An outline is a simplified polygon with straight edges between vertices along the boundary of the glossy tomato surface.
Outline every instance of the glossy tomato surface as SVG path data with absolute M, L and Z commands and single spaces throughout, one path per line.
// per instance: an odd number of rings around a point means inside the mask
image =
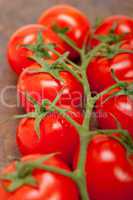
M 88 148 L 86 166 L 86 171 L 87 181 L 88 191 L 90 195 L 90 199 L 93 200 L 129 200 L 133 199 L 133 189 L 132 191 L 133 185 L 133 156 L 131 157 L 127 156 L 127 152 L 121 144 L 116 141 L 105 135 L 99 135 L 94 137 L 92 141 L 89 145 Z
M 58 38 L 54 32 L 47 28 L 41 25 L 37 24 L 33 24 L 31 25 L 27 25 L 17 30 L 12 36 L 9 41 L 8 46 L 8 52 L 7 50 L 8 55 L 8 59 L 11 66 L 14 71 L 18 74 L 20 74 L 23 70 L 24 68 L 28 67 L 34 63 L 34 61 L 28 58 L 33 55 L 33 52 L 32 51 L 23 46 L 26 45 L 36 44 L 37 40 L 37 37 L 39 33 L 43 33 L 42 34 L 44 41 L 45 44 L 51 43 L 56 45 L 56 50 L 61 53 L 64 53 L 65 50 L 62 47 L 62 41 Z M 49 52 L 51 56 L 52 59 L 56 59 L 57 57 L 56 55 L 51 52 Z
M 88 66 L 87 73 L 89 83 L 92 91 L 98 93 L 102 91 L 112 85 L 116 83 L 115 82 L 113 79 L 111 71 L 113 69 L 115 73 L 119 80 L 130 82 L 133 81 L 133 53 L 127 53 L 126 50 L 128 50 L 132 51 L 133 49 L 133 45 L 131 45 L 131 43 L 126 41 L 120 48 L 125 50 L 125 52 L 117 54 L 111 59 L 104 57 L 98 57 L 93 60 Z
M 22 154 L 25 155 L 33 153 L 39 153 L 44 154 L 58 152 L 58 156 L 69 164 L 72 164 L 73 158 L 73 156 L 79 142 L 79 137 L 76 129 L 62 116 L 56 112 L 54 112 L 46 115 L 42 120 L 40 124 L 40 137 L 39 139 L 35 130 L 35 120 L 33 119 L 26 118 L 21 120 L 18 127 L 16 136 L 19 149 Z M 68 112 L 67 114 L 74 120 L 80 124 L 82 123 L 83 117 L 80 112 L 73 108 L 69 108 Z
M 121 95 L 112 97 L 106 101 L 105 100 L 108 95 L 106 95 L 96 103 L 96 115 L 98 122 L 100 128 L 105 129 L 112 129 L 117 128 L 117 124 L 116 121 L 119 121 L 123 129 L 129 130 L 128 131 L 133 138 L 133 100 L 131 96 Z
M 116 35 L 120 35 L 123 37 L 120 39 L 125 39 L 126 35 L 131 34 L 133 34 L 133 19 L 129 17 L 121 15 L 116 15 L 109 17 L 102 21 L 100 25 L 96 28 L 95 33 L 94 31 L 95 36 L 105 35 L 109 36 L 108 35 L 110 32 L 116 34 Z M 93 39 L 91 42 L 91 46 L 93 47 L 98 44 L 99 44 L 99 41 L 97 39 Z
M 62 79 L 62 81 L 56 79 L 56 78 L 52 76 L 48 73 L 43 72 L 41 73 L 35 72 L 35 70 L 41 68 L 36 64 L 31 67 L 27 69 L 23 72 L 19 78 L 17 87 L 18 89 L 18 93 L 20 97 L 20 101 L 22 106 L 27 110 L 25 111 L 29 111 L 33 110 L 33 106 L 30 102 L 26 100 L 25 95 L 26 92 L 31 96 L 35 98 L 40 105 L 43 99 L 47 99 L 51 101 L 53 101 L 57 95 L 60 90 L 62 94 L 58 102 L 58 105 L 68 105 L 72 107 L 79 108 L 83 107 L 82 106 L 83 94 L 83 88 L 79 81 L 71 74 L 68 72 L 64 71 L 60 72 L 60 76 Z
M 133 33 L 133 19 L 129 17 L 120 15 L 115 15 L 117 16 L 113 16 L 106 18 L 96 30 L 96 34 L 108 34 L 111 30 L 112 28 L 116 34 L 132 33 Z
M 76 199 L 74 200 L 79 200 L 79 193 L 76 186 L 71 179 L 68 178 L 61 175 L 55 174 L 47 171 L 35 169 L 32 176 L 36 179 L 38 186 L 38 187 L 31 186 L 26 184 L 22 186 L 18 189 L 12 193 L 9 193 L 5 191 L 1 186 L 0 190 L 0 194 L 2 198 L 3 196 L 2 200 L 43 200 L 47 199 L 47 200 L 51 199 L 58 200 L 66 200 L 70 199 L 71 200 Z M 56 158 L 53 157 L 45 162 L 46 165 L 50 166 L 54 166 L 65 170 L 69 170 L 69 168 L 61 161 Z M 2 173 L 7 173 L 16 171 L 15 170 L 15 162 L 14 162 L 4 169 Z M 33 161 L 42 157 L 39 155 L 33 155 L 35 156 L 30 156 L 22 158 L 23 162 L 29 161 Z M 7 181 L 2 181 L 3 186 L 7 186 Z
M 67 36 L 73 41 L 74 41 L 76 45 L 80 48 L 83 46 L 83 43 L 86 37 L 90 38 L 90 31 L 91 33 L 90 27 L 90 23 L 87 18 L 82 12 L 71 6 L 65 5 L 60 5 L 53 7 L 45 11 L 44 12 L 39 19 L 38 23 L 51 28 L 56 25 L 57 26 L 58 26 L 61 28 L 68 28 Z M 75 59 L 78 55 L 73 49 L 64 42 L 63 45 L 63 46 L 66 50 L 70 52 L 70 57 L 71 59 Z

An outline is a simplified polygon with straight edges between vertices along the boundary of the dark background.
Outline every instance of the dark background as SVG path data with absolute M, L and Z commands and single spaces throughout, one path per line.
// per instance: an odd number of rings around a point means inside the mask
M 104 17 L 115 14 L 119 14 L 128 15 L 133 17 L 133 0 L 0 0 L 0 167 L 1 167 L 11 160 L 19 156 L 17 152 L 17 149 L 15 145 L 15 132 L 17 123 L 14 119 L 13 121 L 11 116 L 19 112 L 19 109 L 15 108 L 9 108 L 2 103 L 3 92 L 5 87 L 12 85 L 16 85 L 17 78 L 14 73 L 10 70 L 6 60 L 6 46 L 9 38 L 14 31 L 21 26 L 28 24 L 35 23 L 42 12 L 47 8 L 53 5 L 63 3 L 67 3 L 71 2 L 70 4 L 82 10 L 89 18 L 93 22 L 97 16 Z M 4 98 L 8 104 L 16 102 L 16 93 L 12 90 L 8 90 L 4 96 Z

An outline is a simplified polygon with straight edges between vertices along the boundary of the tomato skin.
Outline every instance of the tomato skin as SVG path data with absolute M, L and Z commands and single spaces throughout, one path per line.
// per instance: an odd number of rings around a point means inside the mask
M 98 57 L 94 59 L 93 60 L 88 66 L 87 73 L 89 83 L 92 91 L 98 93 L 102 91 L 112 85 L 116 83 L 115 82 L 112 77 L 111 70 L 112 68 L 119 80 L 126 81 L 128 82 L 133 81 L 133 54 L 131 53 L 121 53 L 119 54 L 118 54 L 111 59 L 109 59 L 105 57 Z M 133 46 L 131 46 L 130 42 L 125 42 L 121 47 L 121 48 L 129 50 L 133 50 Z
M 9 200 L 10 194 L 5 191 L 1 183 L 0 185 L 0 195 L 2 200 Z
M 46 44 L 49 43 L 53 43 L 57 45 L 56 50 L 61 53 L 64 53 L 65 51 L 62 47 L 61 40 L 57 37 L 55 33 L 49 29 L 41 25 L 37 24 L 30 24 L 32 25 L 28 25 L 24 26 L 16 31 L 12 36 L 8 44 L 8 48 L 7 52 L 8 56 L 8 60 L 13 70 L 19 75 L 23 70 L 23 69 L 28 67 L 34 63 L 36 63 L 32 60 L 28 58 L 33 55 L 32 51 L 27 49 L 28 48 L 23 47 L 23 45 L 31 44 L 35 44 L 37 40 L 37 34 L 41 32 L 43 36 L 44 41 Z M 51 52 L 50 53 L 52 59 L 56 59 L 57 57 L 56 55 Z
M 130 34 L 126 34 L 124 38 L 124 40 L 129 42 L 130 45 L 133 49 L 133 33 L 128 33 Z
M 57 5 L 59 6 L 55 6 L 49 9 L 42 14 L 38 21 L 38 23 L 48 27 L 52 28 L 53 25 L 56 25 L 62 28 L 67 27 L 68 27 L 69 31 L 67 32 L 67 36 L 76 43 L 76 45 L 80 48 L 81 48 L 86 37 L 86 36 L 88 32 L 88 38 L 90 38 L 90 23 L 87 18 L 83 13 L 71 6 L 65 5 Z M 64 42 L 63 45 L 66 50 L 70 52 L 70 58 L 73 59 L 77 58 L 79 56 L 77 52 L 76 52 L 69 46 Z
M 108 34 L 110 30 L 111 30 L 114 23 L 116 24 L 116 26 L 114 30 L 115 33 L 118 34 L 133 33 L 133 19 L 129 17 L 120 15 L 115 15 L 117 16 L 112 16 L 105 19 L 102 23 L 96 30 L 96 34 Z
M 127 153 L 123 146 L 116 141 L 109 137 L 105 135 L 96 135 L 92 140 L 88 147 L 87 155 L 86 168 L 86 172 L 88 191 L 90 195 L 90 199 L 101 200 L 119 200 L 129 200 L 133 199 L 133 189 L 132 191 L 133 185 L 133 156 L 131 157 L 127 157 Z
M 56 112 L 52 112 L 54 113 L 50 113 L 45 116 L 40 124 L 40 138 L 38 138 L 37 134 L 34 129 L 34 124 L 35 120 L 33 119 L 26 118 L 21 120 L 18 127 L 16 135 L 17 143 L 20 151 L 22 155 L 27 155 L 33 153 L 33 154 L 38 153 L 45 154 L 57 152 L 59 153 L 59 157 L 69 164 L 72 164 L 74 153 L 77 146 L 79 142 L 79 137 L 77 132 L 75 128 L 62 116 Z M 72 119 L 81 124 L 83 120 L 83 117 L 81 113 L 77 110 L 73 108 L 69 108 L 68 115 L 73 118 Z
M 129 17 L 120 15 L 115 15 L 110 17 L 109 17 L 104 20 L 97 28 L 94 33 L 96 36 L 101 35 L 108 35 L 112 28 L 114 28 L 114 34 L 119 35 L 123 34 L 123 39 L 125 39 L 125 37 L 127 34 L 133 34 L 133 19 Z M 91 44 L 92 47 L 94 47 L 99 44 L 99 41 L 96 39 L 92 39 Z M 115 28 L 113 27 L 114 25 L 115 27 Z M 124 35 L 125 33 L 125 36 Z
M 113 129 L 117 128 L 116 125 L 117 125 L 116 122 L 115 118 L 119 121 L 123 129 L 124 129 L 128 130 L 129 134 L 133 137 L 133 125 L 132 127 L 133 119 L 133 99 L 129 96 L 123 95 L 115 96 L 111 98 L 104 103 L 103 103 L 106 97 L 110 94 L 106 94 L 108 95 L 105 95 L 100 99 L 97 101 L 96 106 L 96 115 L 98 123 L 100 128 L 105 129 Z
M 71 74 L 68 72 L 64 71 L 60 72 L 60 75 L 63 80 L 62 82 L 56 79 L 52 76 L 49 74 L 44 72 L 40 73 L 31 73 L 31 71 L 40 68 L 39 66 L 35 64 L 29 68 L 23 71 L 19 78 L 17 87 L 20 98 L 21 105 L 25 108 L 27 112 L 33 110 L 33 105 L 25 99 L 25 92 L 28 92 L 29 95 L 33 97 L 37 100 L 40 105 L 43 99 L 48 99 L 51 101 L 53 101 L 61 89 L 63 89 L 61 97 L 58 102 L 58 105 L 71 106 L 71 107 L 80 108 L 84 105 L 82 105 L 83 95 L 83 88 L 79 81 Z
M 9 197 L 1 200 L 42 200 L 47 199 L 62 200 L 66 200 L 70 199 L 71 200 L 76 199 L 74 200 L 79 200 L 79 193 L 76 186 L 72 180 L 68 178 L 61 175 L 58 175 L 47 171 L 39 170 L 35 169 L 33 173 L 33 177 L 37 180 L 38 186 L 39 187 L 28 186 L 30 185 L 25 185 L 18 189 L 14 192 L 12 193 L 8 193 Z M 61 168 L 69 171 L 69 168 L 62 161 L 57 159 L 58 158 L 53 157 L 44 163 L 50 166 L 53 166 Z M 41 156 L 39 155 L 35 155 L 31 156 L 25 157 L 21 160 L 26 161 L 30 161 L 41 158 Z M 15 163 L 11 163 L 7 168 L 5 168 L 3 173 L 12 172 L 15 170 Z M 3 182 L 4 185 L 7 185 L 4 181 Z
M 100 128 L 104 129 L 109 128 L 116 128 L 116 125 L 114 117 L 118 120 L 124 129 L 128 130 L 131 135 L 133 136 L 133 130 L 132 126 L 133 118 L 133 103 L 132 98 L 129 97 L 124 95 L 120 95 L 120 96 L 113 97 L 107 101 L 103 104 L 102 105 L 102 101 L 99 100 L 96 105 L 96 110 L 98 123 L 100 127 Z M 103 97 L 103 101 L 104 99 L 106 97 Z

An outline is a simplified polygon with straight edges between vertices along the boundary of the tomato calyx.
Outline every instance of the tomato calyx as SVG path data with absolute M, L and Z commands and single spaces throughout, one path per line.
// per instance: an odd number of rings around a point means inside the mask
M 66 27 L 63 28 L 56 24 L 55 23 L 52 27 L 52 30 L 57 33 L 64 34 L 65 34 L 70 30 L 68 29 L 70 28 Z
M 43 100 L 41 105 L 39 105 L 37 101 L 31 96 L 27 93 L 25 95 L 28 101 L 32 103 L 34 107 L 34 112 L 30 112 L 25 114 L 16 115 L 13 117 L 17 119 L 24 118 L 31 118 L 35 119 L 34 124 L 34 128 L 36 133 L 38 137 L 39 140 L 40 138 L 40 134 L 41 136 L 40 129 L 40 124 L 44 117 L 50 113 L 55 112 L 55 111 L 58 112 L 63 115 L 66 114 L 66 113 L 68 110 L 64 108 L 59 109 L 61 108 L 55 107 L 55 106 L 60 97 L 62 93 L 63 88 L 56 97 L 52 103 L 47 99 Z M 69 121 L 71 120 L 73 123 L 73 120 L 68 116 L 67 116 Z M 73 125 L 76 125 L 76 121 L 75 124 Z
M 60 72 L 63 71 L 65 71 L 66 65 L 64 65 L 64 62 L 66 58 L 67 58 L 69 53 L 67 52 L 62 55 L 55 61 L 51 63 L 47 62 L 48 61 L 43 60 L 37 56 L 32 56 L 32 59 L 38 63 L 38 65 L 39 63 L 41 67 L 40 69 L 30 70 L 31 73 L 35 73 L 37 72 L 42 73 L 40 72 L 44 73 L 43 72 L 51 74 L 54 78 L 62 81 L 64 80 L 60 77 Z
M 43 36 L 41 32 L 39 32 L 37 36 L 37 40 L 35 44 L 31 44 L 23 45 L 24 47 L 32 51 L 35 56 L 42 58 L 42 57 L 48 59 L 52 58 L 51 57 L 50 52 L 49 54 L 49 50 L 51 50 L 55 48 L 55 44 L 49 43 L 50 44 L 45 44 L 44 41 Z M 28 58 L 31 59 L 32 59 L 32 57 Z
M 116 21 L 116 23 L 114 22 L 112 26 L 112 27 L 107 35 L 105 35 L 99 34 L 101 35 L 94 34 L 93 37 L 94 41 L 95 39 L 97 40 L 101 43 L 103 43 L 107 44 L 106 48 L 105 49 L 101 51 L 101 56 L 107 57 L 107 58 L 111 59 L 116 55 L 120 53 L 133 53 L 133 51 L 131 50 L 124 49 L 121 47 L 124 43 L 125 41 L 123 40 L 127 34 L 128 33 L 120 34 L 119 35 L 115 33 L 115 31 L 118 25 Z
M 60 72 L 63 71 L 67 71 L 69 72 L 75 77 L 82 83 L 81 77 L 80 70 L 79 66 L 72 62 L 68 59 L 69 53 L 70 52 L 66 52 L 63 54 L 58 53 L 56 50 L 54 45 L 50 43 L 48 44 L 44 44 L 43 37 L 42 33 L 39 33 L 39 46 L 41 46 L 41 53 L 38 53 L 38 50 L 34 55 L 34 47 L 32 51 L 32 47 L 28 47 L 30 46 L 28 44 L 26 48 L 30 48 L 30 49 L 33 53 L 33 55 L 28 59 L 31 59 L 35 61 L 36 63 L 40 65 L 40 69 L 30 70 L 29 69 L 29 73 L 43 72 L 51 74 L 54 78 L 63 81 L 63 80 L 60 76 Z M 51 61 L 46 60 L 43 54 L 43 51 L 45 55 L 45 51 L 50 51 L 54 53 L 58 57 L 55 61 L 49 62 Z M 65 34 L 65 33 L 60 34 L 64 36 L 66 36 L 65 41 L 68 41 L 75 46 L 72 41 L 69 40 Z M 68 63 L 71 65 L 73 66 L 71 67 L 69 66 Z M 79 49 L 78 47 L 77 49 Z
M 40 138 L 40 124 L 43 118 L 47 115 L 49 111 L 46 109 L 48 109 L 47 105 L 48 107 L 49 102 L 46 100 L 43 101 L 41 107 L 38 103 L 33 97 L 26 93 L 25 95 L 28 101 L 32 103 L 34 107 L 34 112 L 31 112 L 24 114 L 13 116 L 17 119 L 24 118 L 31 118 L 35 119 L 34 126 L 35 131 L 38 137 L 39 140 Z
M 108 43 L 109 45 L 113 43 L 118 43 L 123 39 L 126 34 L 127 33 L 123 34 L 119 34 L 119 35 L 115 33 L 116 27 L 117 29 L 118 23 L 116 22 L 115 21 L 112 25 L 111 29 L 110 29 L 108 34 L 106 35 L 104 34 L 103 36 L 102 34 L 98 35 L 94 34 L 94 39 L 97 39 L 101 42 Z M 98 25 L 95 27 L 97 28 L 101 25 L 102 19 L 101 21 L 98 17 L 97 22 Z
M 119 42 L 115 44 L 109 45 L 109 44 L 105 42 L 105 46 L 98 52 L 97 56 L 104 57 L 109 58 L 107 59 L 111 59 L 113 58 L 117 55 L 123 53 L 133 53 L 133 51 L 131 50 L 125 49 L 121 47 L 123 43 L 124 42 Z
M 36 180 L 33 176 L 33 171 L 37 169 L 41 169 L 44 170 L 44 162 L 48 160 L 56 155 L 57 155 L 57 153 L 53 153 L 53 154 L 46 155 L 36 160 L 28 161 L 16 161 L 15 164 L 15 170 L 12 172 L 7 173 L 3 173 L 0 177 L 1 180 L 4 181 L 8 181 L 10 182 L 8 186 L 5 186 L 6 191 L 11 192 L 17 191 L 16 190 L 24 185 L 30 185 L 34 187 L 38 187 L 36 186 L 38 185 Z
M 121 41 L 124 36 L 121 34 L 122 35 L 117 35 L 111 32 L 107 35 L 94 35 L 93 38 L 96 39 L 97 39 L 101 42 L 108 43 L 108 44 L 117 43 Z

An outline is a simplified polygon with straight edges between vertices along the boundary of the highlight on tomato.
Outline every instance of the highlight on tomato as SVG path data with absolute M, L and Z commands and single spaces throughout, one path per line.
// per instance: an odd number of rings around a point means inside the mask
M 58 156 L 70 165 L 72 165 L 74 154 L 78 144 L 79 144 L 79 137 L 76 129 L 71 123 L 66 120 L 64 116 L 55 111 L 53 112 L 48 112 L 44 109 L 42 108 L 39 114 L 36 113 L 36 117 L 34 118 L 25 118 L 21 120 L 18 126 L 16 134 L 16 140 L 19 150 L 20 151 L 22 155 L 34 154 L 38 153 L 43 154 L 47 154 L 57 152 L 59 153 Z M 81 113 L 81 112 L 73 108 L 69 107 L 62 107 L 62 109 L 66 109 L 67 111 L 67 115 L 71 117 L 74 121 L 82 125 L 83 117 Z M 37 124 L 37 119 L 41 118 L 39 119 L 41 119 Z M 36 126 L 40 128 L 37 130 Z
M 132 124 L 133 120 L 133 102 L 132 95 L 128 94 L 127 95 L 125 90 L 125 94 L 118 89 L 101 97 L 96 103 L 96 109 L 95 107 L 97 121 L 100 128 L 103 129 L 116 129 L 119 123 L 121 127 L 129 132 L 129 133 L 133 138 L 133 128 Z M 115 93 L 114 94 L 114 95 L 111 94 Z M 120 95 L 119 93 L 120 91 Z
M 53 77 L 50 73 L 44 72 L 46 71 L 38 72 L 36 71 L 41 69 L 39 65 L 35 64 L 30 67 L 24 70 L 20 76 L 18 82 L 17 87 L 18 95 L 20 98 L 20 102 L 27 112 L 33 110 L 34 108 L 32 103 L 27 100 L 25 94 L 27 93 L 31 96 L 40 104 L 41 104 L 43 99 L 47 99 L 51 101 L 53 101 L 59 93 L 61 93 L 60 97 L 57 103 L 59 105 L 70 106 L 75 108 L 80 109 L 83 107 L 83 99 L 84 97 L 83 92 L 83 88 L 82 84 L 69 72 L 67 71 L 63 71 L 59 72 L 61 80 L 58 80 L 54 75 Z
M 114 200 L 126 200 L 124 199 L 131 200 L 133 197 L 133 192 L 131 189 L 133 186 L 133 169 L 132 165 L 133 161 L 133 154 L 129 155 L 126 150 L 124 146 L 114 139 L 106 135 L 98 135 L 93 138 L 93 139 L 91 143 L 89 144 L 87 153 L 86 168 L 86 175 L 88 191 L 91 199 Z
M 74 200 L 72 199 L 78 200 L 80 199 L 79 194 L 77 187 L 73 181 L 69 178 L 59 174 L 50 172 L 42 168 L 45 166 L 56 167 L 59 169 L 62 169 L 69 172 L 70 170 L 66 164 L 62 161 L 58 159 L 54 156 L 54 157 L 47 156 L 45 157 L 41 155 L 31 155 L 22 158 L 21 161 L 15 161 L 10 164 L 2 170 L 1 175 L 0 193 L 2 200 L 12 199 L 17 200 L 41 200 L 48 199 L 69 200 L 67 199 Z
M 95 93 L 98 93 L 106 89 L 112 85 L 116 83 L 112 75 L 112 70 L 113 70 L 117 78 L 121 81 L 128 82 L 132 82 L 133 80 L 133 47 L 130 42 L 131 41 L 125 41 L 120 45 L 119 49 L 117 44 L 113 46 L 111 54 L 110 53 L 104 56 L 96 56 L 96 58 L 94 58 L 88 66 L 87 71 L 88 80 L 91 88 L 91 91 Z M 118 47 L 118 51 L 117 49 Z M 116 54 L 115 52 L 116 50 Z
M 55 60 L 57 57 L 57 55 L 50 51 L 44 51 L 44 49 L 43 45 L 49 44 L 53 44 L 57 47 L 55 47 L 56 51 L 62 54 L 63 53 L 67 50 L 63 48 L 62 43 L 62 42 L 58 36 L 51 30 L 50 29 L 38 24 L 30 24 L 32 25 L 27 25 L 22 27 L 15 32 L 11 37 L 8 43 L 7 53 L 8 55 L 8 59 L 9 63 L 13 70 L 14 71 L 19 75 L 23 70 L 24 69 L 35 63 L 35 62 L 31 57 L 35 54 L 39 56 L 41 55 L 43 58 L 43 56 L 48 59 L 48 58 L 53 59 Z M 40 35 L 39 36 L 40 32 L 42 34 L 43 40 L 39 37 Z
M 111 16 L 104 19 L 106 20 L 101 21 L 94 32 L 94 36 L 92 40 L 91 41 L 91 46 L 94 47 L 99 44 L 100 41 L 110 41 L 110 43 L 114 43 L 118 41 L 121 41 L 126 39 L 127 35 L 133 34 L 133 19 L 130 17 L 122 15 L 113 15 L 115 16 Z
M 86 39 L 87 36 L 89 41 L 91 33 L 91 26 L 89 21 L 85 15 L 79 10 L 71 6 L 67 5 L 57 5 L 44 11 L 40 17 L 38 21 L 39 24 L 49 27 L 51 29 L 55 28 L 64 31 L 66 30 L 66 34 L 72 42 L 74 42 L 77 47 L 82 48 L 83 44 Z M 75 50 L 62 40 L 63 44 L 63 48 L 70 53 L 69 57 L 73 60 L 79 57 L 79 53 L 75 51 Z

